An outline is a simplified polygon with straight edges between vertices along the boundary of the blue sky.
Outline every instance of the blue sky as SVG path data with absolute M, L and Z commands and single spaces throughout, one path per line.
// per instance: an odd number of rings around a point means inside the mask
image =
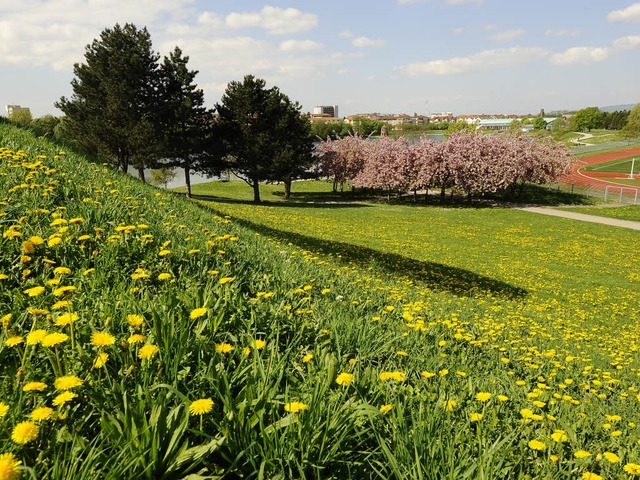
M 251 73 L 278 87 L 309 112 L 318 104 L 338 104 L 341 116 L 365 112 L 402 113 L 450 111 L 455 114 L 492 113 L 538 113 L 542 107 L 547 111 L 640 102 L 640 2 L 609 0 L 397 0 L 247 1 L 211 0 L 0 0 L 0 105 L 19 104 L 31 107 L 34 116 L 59 113 L 52 104 L 62 96 L 70 96 L 74 62 L 83 62 L 84 48 L 105 28 L 129 22 L 149 28 L 156 52 L 167 55 L 176 44 L 191 58 L 190 65 L 200 72 L 197 78 L 209 107 L 218 102 L 227 83 Z

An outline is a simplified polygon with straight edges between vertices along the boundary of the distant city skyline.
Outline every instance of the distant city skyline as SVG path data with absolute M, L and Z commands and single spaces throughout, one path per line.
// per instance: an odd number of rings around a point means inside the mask
M 460 114 L 536 114 L 540 111 L 575 110 L 583 107 L 639 103 L 640 91 L 640 2 L 580 0 L 521 2 L 510 0 L 381 0 L 375 3 L 353 0 L 349 2 L 260 1 L 142 0 L 135 2 L 120 0 L 27 0 L 12 2 L 4 0 L 0 6 L 0 65 L 3 71 L 0 105 L 26 105 L 36 117 L 48 114 L 61 115 L 52 104 L 62 96 L 70 96 L 74 62 L 84 62 L 84 48 L 106 28 L 130 22 L 149 29 L 156 52 L 166 56 L 176 44 L 191 58 L 190 67 L 199 71 L 196 81 L 205 92 L 206 105 L 211 107 L 219 100 L 228 82 L 250 74 L 261 77 L 301 104 L 304 112 L 313 112 L 316 105 L 338 105 L 341 117 L 366 112 L 421 114 L 444 111 Z

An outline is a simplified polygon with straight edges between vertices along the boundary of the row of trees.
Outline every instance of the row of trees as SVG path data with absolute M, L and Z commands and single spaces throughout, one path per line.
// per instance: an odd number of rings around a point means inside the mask
M 568 170 L 569 154 L 563 145 L 548 140 L 538 141 L 526 137 L 505 135 L 497 136 L 484 135 L 473 132 L 459 132 L 453 134 L 444 142 L 435 142 L 424 137 L 417 143 L 411 144 L 404 138 L 374 140 L 353 136 L 338 140 L 329 139 L 321 144 L 322 154 L 320 168 L 323 175 L 333 178 L 336 185 L 346 182 L 358 187 L 404 192 L 438 188 L 443 201 L 446 189 L 463 192 L 471 202 L 472 195 L 492 193 L 502 190 L 512 190 L 515 194 L 527 182 L 542 184 L 554 179 Z
M 150 33 L 131 24 L 104 30 L 86 49 L 84 63 L 74 65 L 73 94 L 71 98 L 62 97 L 55 105 L 65 113 L 64 123 L 66 136 L 83 151 L 105 159 L 123 171 L 133 166 L 143 181 L 145 168 L 184 168 L 187 195 L 191 196 L 190 172 L 195 171 L 212 176 L 228 169 L 253 187 L 255 201 L 260 201 L 259 181 L 282 180 L 290 192 L 291 180 L 301 174 L 312 162 L 313 139 L 308 120 L 301 113 L 301 105 L 293 102 L 276 87 L 266 88 L 265 81 L 249 75 L 241 82 L 230 82 L 220 103 L 212 109 L 205 108 L 203 91 L 196 86 L 195 79 L 198 72 L 188 67 L 189 58 L 177 47 L 160 61 L 160 55 L 153 51 Z

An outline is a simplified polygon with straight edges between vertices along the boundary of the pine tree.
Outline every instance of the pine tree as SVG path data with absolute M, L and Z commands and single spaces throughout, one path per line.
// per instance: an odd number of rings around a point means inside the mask
M 205 108 L 203 91 L 194 83 L 197 71 L 188 69 L 189 56 L 184 56 L 180 48 L 176 47 L 168 57 L 164 57 L 160 70 L 161 85 L 160 90 L 160 106 L 158 110 L 158 121 L 163 137 L 161 157 L 155 162 L 154 166 L 169 167 L 181 167 L 184 171 L 187 196 L 191 198 L 191 186 L 190 175 L 192 170 L 199 170 L 199 165 L 204 162 L 207 136 L 211 129 L 212 113 Z
M 157 143 L 154 139 L 157 131 L 154 119 L 158 101 L 158 54 L 153 51 L 150 35 L 146 28 L 138 29 L 135 25 L 127 24 L 122 27 L 117 23 L 113 28 L 104 30 L 99 37 L 86 47 L 85 63 L 73 65 L 75 77 L 71 83 L 74 95 L 69 99 L 63 97 L 55 105 L 66 114 L 65 125 L 70 139 L 87 152 L 97 154 L 125 172 L 132 163 L 137 169 L 140 177 L 143 181 L 145 161 L 154 154 Z

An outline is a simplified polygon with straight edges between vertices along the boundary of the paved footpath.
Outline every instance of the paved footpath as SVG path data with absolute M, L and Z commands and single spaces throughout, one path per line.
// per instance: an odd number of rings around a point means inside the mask
M 573 212 L 564 211 L 541 207 L 525 207 L 519 209 L 521 210 L 541 214 L 555 216 L 577 220 L 603 224 L 636 230 L 640 230 L 640 222 L 590 215 Z

